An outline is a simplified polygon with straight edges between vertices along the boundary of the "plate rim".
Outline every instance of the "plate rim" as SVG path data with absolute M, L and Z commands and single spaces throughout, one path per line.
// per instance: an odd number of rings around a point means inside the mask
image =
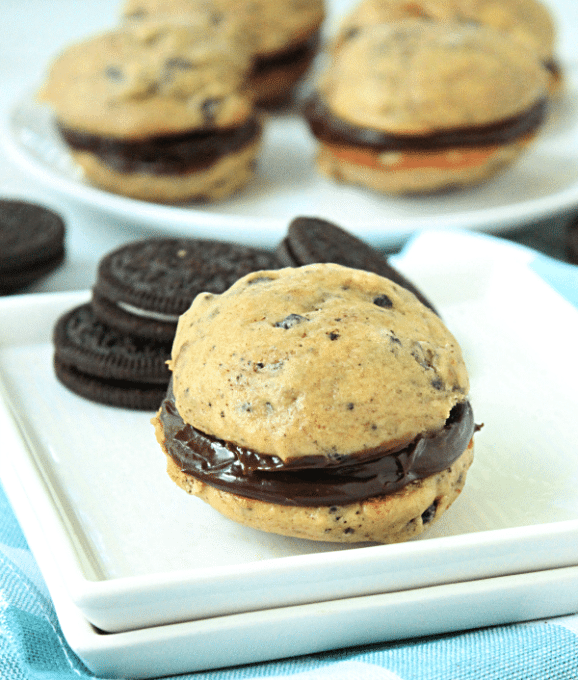
M 19 138 L 17 118 L 27 110 L 36 110 L 47 126 L 52 126 L 52 115 L 48 107 L 34 100 L 33 90 L 26 90 L 9 106 L 0 126 L 0 140 L 11 158 L 16 164 L 65 198 L 71 198 L 84 208 L 101 211 L 112 218 L 128 220 L 146 227 L 190 233 L 192 228 L 199 237 L 235 240 L 254 244 L 257 239 L 263 247 L 275 247 L 284 234 L 289 221 L 304 212 L 298 211 L 288 217 L 219 213 L 217 203 L 214 211 L 206 211 L 195 208 L 151 203 L 115 194 L 51 170 L 48 164 L 39 160 Z M 566 214 L 578 201 L 578 178 L 576 183 L 553 194 L 526 200 L 518 204 L 458 210 L 454 213 L 435 215 L 387 216 L 387 211 L 363 222 L 363 229 L 355 223 L 341 225 L 357 235 L 380 247 L 391 248 L 401 246 L 408 237 L 420 231 L 450 228 L 467 231 L 479 231 L 491 234 L 505 230 L 522 228 L 527 223 Z M 565 91 L 573 91 L 574 69 L 567 65 Z M 344 191 L 365 191 L 343 184 Z M 215 234 L 215 229 L 223 228 L 225 222 L 226 232 Z M 67 154 L 63 143 L 57 144 Z M 578 122 L 575 127 L 578 134 Z M 385 224 L 389 229 L 384 231 Z

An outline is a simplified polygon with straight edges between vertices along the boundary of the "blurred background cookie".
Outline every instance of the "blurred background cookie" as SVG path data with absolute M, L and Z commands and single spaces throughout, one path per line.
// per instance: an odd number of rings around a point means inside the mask
M 538 0 L 411 0 L 360 0 L 342 19 L 333 44 L 338 47 L 365 27 L 407 19 L 420 19 L 429 21 L 475 25 L 485 25 L 503 33 L 526 49 L 538 55 L 551 77 L 550 86 L 554 91 L 559 85 L 561 77 L 560 66 L 555 54 L 556 32 L 554 20 L 547 6 Z
M 231 195 L 247 184 L 253 176 L 261 139 L 261 125 L 244 90 L 250 56 L 234 47 L 226 36 L 218 37 L 198 26 L 146 22 L 136 27 L 126 27 L 89 38 L 66 49 L 53 63 L 38 98 L 52 106 L 60 132 L 89 181 L 110 191 L 139 199 L 161 202 L 194 201 L 215 201 Z
M 17 291 L 50 273 L 63 262 L 65 255 L 65 225 L 61 216 L 46 207 L 19 200 L 0 199 L 0 294 L 3 295 Z
M 243 34 L 252 51 L 252 66 L 249 76 L 249 87 L 255 100 L 259 105 L 267 107 L 283 104 L 289 99 L 295 86 L 308 69 L 319 48 L 321 27 L 325 18 L 325 3 L 321 0 L 214 0 L 210 2 L 205 0 L 126 0 L 121 12 L 126 20 L 137 21 L 170 17 L 183 21 L 196 13 L 210 11 L 215 18 L 216 30 L 230 31 L 230 26 L 237 21 L 241 22 Z
M 538 57 L 503 35 L 487 27 L 414 20 L 371 26 L 349 38 L 338 51 L 322 75 L 304 110 L 311 131 L 319 143 L 317 166 L 322 173 L 336 180 L 394 194 L 422 193 L 475 184 L 488 179 L 514 161 L 528 145 L 542 124 L 546 111 L 548 76 Z

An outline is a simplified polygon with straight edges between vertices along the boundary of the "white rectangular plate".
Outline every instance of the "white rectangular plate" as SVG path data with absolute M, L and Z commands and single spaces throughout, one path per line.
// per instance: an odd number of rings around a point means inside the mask
M 263 533 L 232 524 L 200 501 L 185 494 L 169 481 L 148 415 L 101 406 L 75 396 L 56 381 L 51 366 L 51 332 L 58 315 L 88 298 L 88 293 L 18 296 L 0 300 L 0 377 L 5 401 L 0 410 L 1 468 L 14 470 L 23 491 L 10 497 L 24 528 L 31 512 L 43 528 L 69 598 L 89 622 L 106 631 L 122 631 L 282 607 L 386 593 L 578 565 L 578 458 L 573 455 L 578 433 L 574 367 L 567 347 L 578 334 L 578 311 L 550 287 L 529 266 L 535 254 L 495 239 L 471 234 L 427 232 L 415 240 L 396 264 L 430 296 L 462 346 L 469 369 L 476 422 L 485 424 L 476 437 L 476 455 L 464 492 L 447 514 L 422 538 L 402 545 L 347 547 L 296 540 Z

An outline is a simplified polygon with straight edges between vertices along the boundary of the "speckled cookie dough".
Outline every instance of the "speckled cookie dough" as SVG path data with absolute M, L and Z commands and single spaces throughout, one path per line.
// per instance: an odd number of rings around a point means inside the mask
M 216 437 L 286 460 L 307 455 L 346 454 L 382 445 L 410 443 L 418 434 L 441 430 L 454 404 L 465 400 L 468 389 L 468 377 L 458 343 L 436 315 L 406 290 L 375 274 L 329 264 L 255 273 L 244 277 L 222 295 L 201 294 L 180 319 L 169 366 L 173 373 L 173 387 L 178 411 L 185 422 Z
M 247 20 L 243 11 L 235 11 L 235 7 L 229 2 L 217 0 L 127 0 L 121 8 L 121 23 L 131 28 L 135 28 L 157 23 L 171 23 L 184 25 L 194 30 L 204 33 L 205 37 L 212 40 L 221 41 L 225 40 L 231 43 L 235 50 L 248 53 L 252 55 L 255 49 L 255 39 L 254 32 L 247 24 Z
M 63 125 L 89 133 L 125 139 L 141 139 L 153 136 L 175 134 L 209 127 L 221 129 L 239 125 L 252 114 L 251 102 L 241 90 L 251 61 L 249 55 L 233 49 L 227 40 L 220 40 L 209 34 L 204 37 L 197 29 L 182 25 L 147 22 L 141 26 L 119 29 L 91 37 L 66 49 L 53 63 L 39 97 L 53 108 L 58 119 Z
M 122 12 L 124 18 L 133 20 L 152 19 L 161 15 L 183 18 L 190 14 L 209 9 L 230 21 L 232 17 L 237 17 L 249 33 L 253 42 L 255 55 L 261 56 L 274 54 L 306 39 L 320 27 L 325 17 L 325 6 L 323 0 L 253 0 L 249 1 L 229 0 L 160 0 L 126 0 Z
M 475 25 L 485 25 L 499 31 L 503 32 L 526 49 L 538 54 L 546 64 L 554 59 L 556 32 L 554 21 L 547 7 L 537 0 L 361 0 L 343 19 L 338 29 L 336 43 L 338 45 L 363 27 L 415 18 L 439 22 L 456 22 Z

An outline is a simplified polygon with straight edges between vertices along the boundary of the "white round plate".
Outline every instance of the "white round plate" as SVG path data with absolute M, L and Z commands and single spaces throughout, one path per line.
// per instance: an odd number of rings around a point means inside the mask
M 272 247 L 284 236 L 290 220 L 299 215 L 322 217 L 338 224 L 377 246 L 392 247 L 400 244 L 416 230 L 451 228 L 492 232 L 515 228 L 565 211 L 578 204 L 578 112 L 574 74 L 570 66 L 564 64 L 565 90 L 552 105 L 547 122 L 536 141 L 520 160 L 501 174 L 481 186 L 437 195 L 414 197 L 390 197 L 333 182 L 319 176 L 314 167 L 315 144 L 305 123 L 296 114 L 282 113 L 269 116 L 265 122 L 264 145 L 255 179 L 241 194 L 226 201 L 209 205 L 160 205 L 127 198 L 89 186 L 72 162 L 54 127 L 50 112 L 35 102 L 32 96 L 26 96 L 12 109 L 3 131 L 4 143 L 11 157 L 40 181 L 65 197 L 119 219 L 165 232 L 229 240 Z

